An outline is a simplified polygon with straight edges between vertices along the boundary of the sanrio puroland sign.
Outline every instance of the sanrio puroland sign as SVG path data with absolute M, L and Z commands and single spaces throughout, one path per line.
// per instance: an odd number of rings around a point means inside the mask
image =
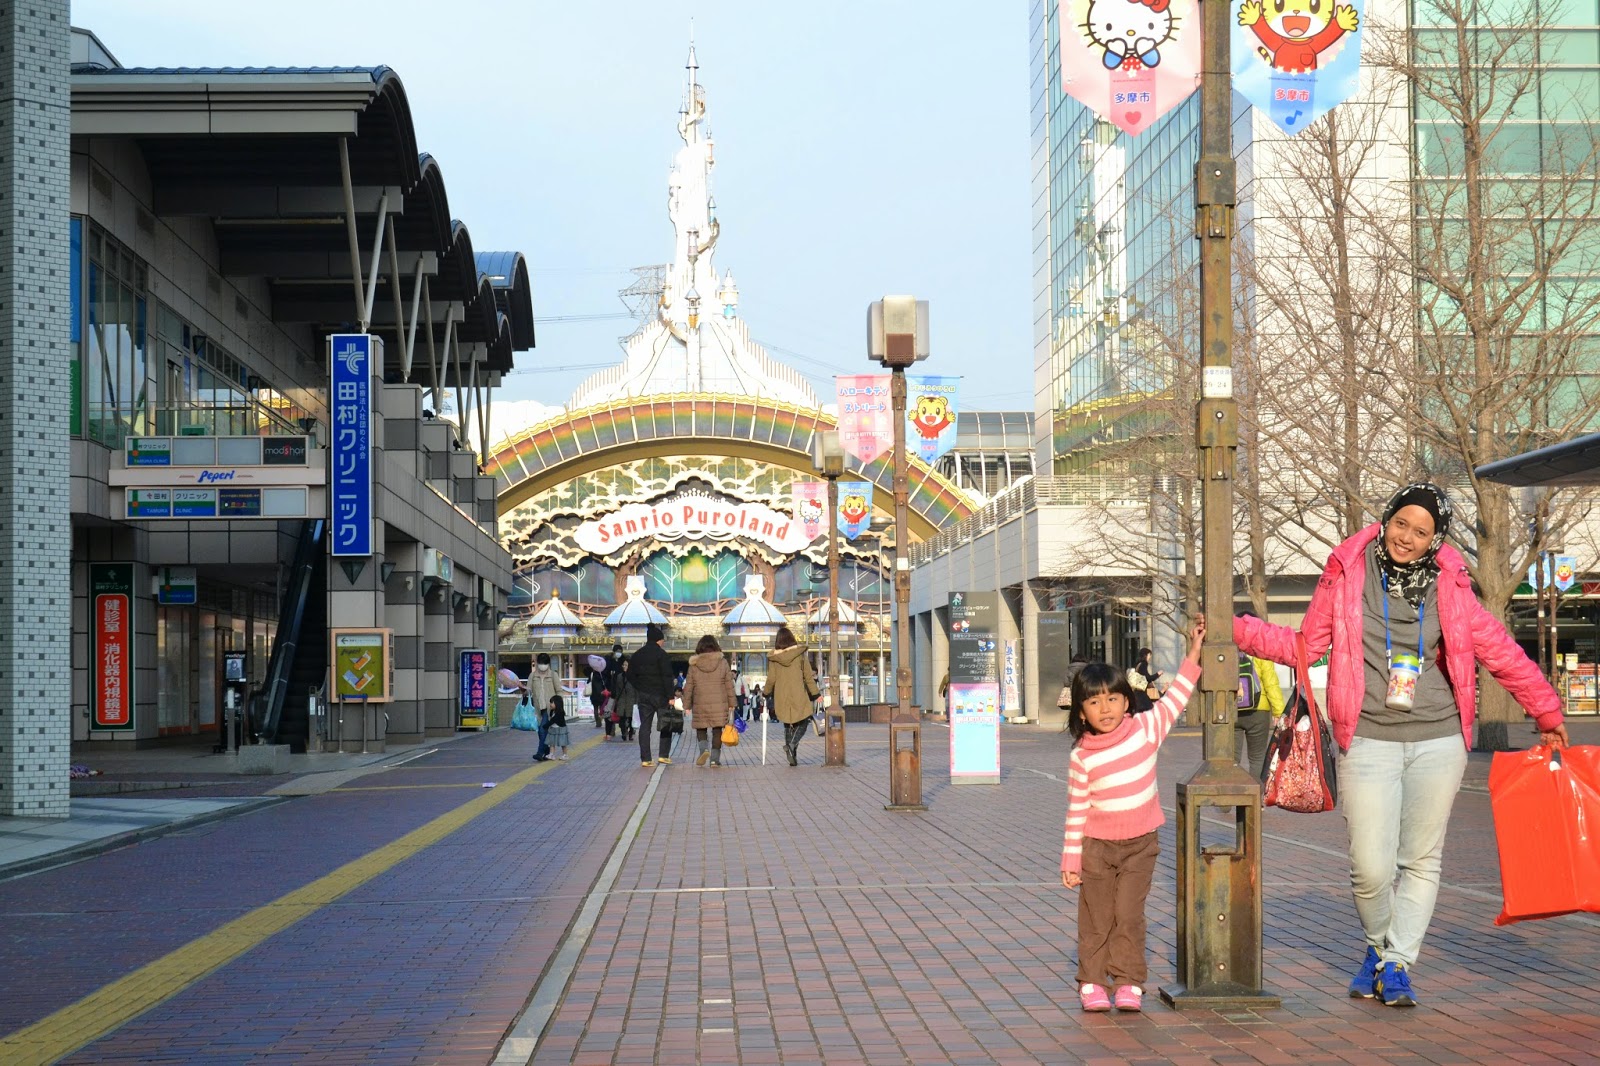
M 626 545 L 649 537 L 670 540 L 690 539 L 729 540 L 748 537 L 781 552 L 799 552 L 813 541 L 798 520 L 758 502 L 739 502 L 694 495 L 679 495 L 648 503 L 632 503 L 601 517 L 584 522 L 573 531 L 577 546 L 597 556 L 611 555 Z
M 1201 22 L 1197 0 L 1059 0 L 1058 27 L 1063 91 L 1128 134 L 1141 133 L 1198 88 L 1201 59 Z

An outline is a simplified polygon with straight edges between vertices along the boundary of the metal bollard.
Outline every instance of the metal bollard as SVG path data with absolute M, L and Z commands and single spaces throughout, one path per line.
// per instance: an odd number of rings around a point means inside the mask
M 894 811 L 923 811 L 927 809 L 921 798 L 921 777 L 920 722 L 914 721 L 894 721 L 890 723 L 890 802 L 884 809 Z M 902 740 L 908 740 L 908 744 L 902 745 Z

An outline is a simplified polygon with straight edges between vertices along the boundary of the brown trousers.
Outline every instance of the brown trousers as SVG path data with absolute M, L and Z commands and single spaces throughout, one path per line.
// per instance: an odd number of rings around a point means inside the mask
M 1159 850 L 1156 831 L 1135 838 L 1117 841 L 1084 838 L 1078 914 L 1079 963 L 1077 975 L 1078 984 L 1103 984 L 1113 988 L 1125 985 L 1143 985 L 1148 975 L 1145 946 L 1146 934 L 1145 907 Z

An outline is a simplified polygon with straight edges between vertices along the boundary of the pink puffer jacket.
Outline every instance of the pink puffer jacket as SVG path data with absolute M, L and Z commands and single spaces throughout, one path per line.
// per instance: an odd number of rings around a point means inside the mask
M 1461 555 L 1447 544 L 1439 548 L 1437 594 L 1442 632 L 1441 661 L 1460 712 L 1464 740 L 1470 748 L 1476 708 L 1476 666 L 1481 663 L 1534 719 L 1541 730 L 1551 730 L 1562 723 L 1561 698 L 1503 626 L 1478 601 Z M 1362 608 L 1367 546 L 1379 535 L 1380 525 L 1375 523 L 1352 536 L 1333 551 L 1310 601 L 1301 629 L 1311 662 L 1330 651 L 1326 703 L 1336 743 L 1346 750 L 1354 737 L 1364 697 L 1365 677 L 1362 642 Z M 1234 618 L 1234 641 L 1244 653 L 1292 666 L 1295 661 L 1295 630 L 1248 616 Z

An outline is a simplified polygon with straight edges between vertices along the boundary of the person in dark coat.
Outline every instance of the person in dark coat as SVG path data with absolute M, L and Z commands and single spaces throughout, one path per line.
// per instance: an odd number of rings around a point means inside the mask
M 659 624 L 649 623 L 645 643 L 630 659 L 629 680 L 639 706 L 640 722 L 637 734 L 642 767 L 651 767 L 656 764 L 651 749 L 651 734 L 656 731 L 656 718 L 668 710 L 676 688 L 676 677 L 664 647 L 665 633 Z M 660 733 L 659 756 L 662 763 L 670 763 L 672 733 Z

